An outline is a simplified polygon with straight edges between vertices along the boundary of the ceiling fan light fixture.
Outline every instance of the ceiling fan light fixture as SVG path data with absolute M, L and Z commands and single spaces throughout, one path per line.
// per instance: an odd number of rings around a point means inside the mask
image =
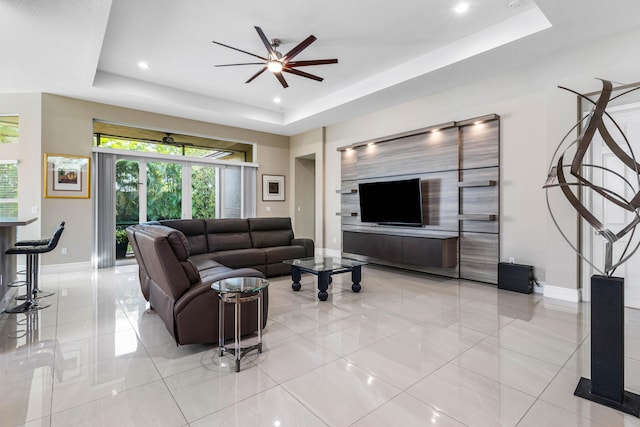
M 175 141 L 174 140 L 170 133 L 166 133 L 166 136 L 162 138 L 162 143 L 167 144 L 174 144 Z
M 270 71 L 274 73 L 278 73 L 282 71 L 283 69 L 283 63 L 277 60 L 270 60 L 267 65 L 267 67 Z
M 251 82 L 268 69 L 285 89 L 289 86 L 284 76 L 284 73 L 292 74 L 317 81 L 322 82 L 324 78 L 299 70 L 297 67 L 333 64 L 338 63 L 338 59 L 325 59 L 313 60 L 291 61 L 317 39 L 312 35 L 309 36 L 286 53 L 284 55 L 276 50 L 280 45 L 281 41 L 278 39 L 274 39 L 270 42 L 260 27 L 254 25 L 254 27 L 267 50 L 268 55 L 266 57 L 236 48 L 216 41 L 211 41 L 215 44 L 249 55 L 259 59 L 264 62 L 225 64 L 216 65 L 216 67 L 222 67 L 248 65 L 261 65 L 262 67 L 244 83 L 246 84 Z

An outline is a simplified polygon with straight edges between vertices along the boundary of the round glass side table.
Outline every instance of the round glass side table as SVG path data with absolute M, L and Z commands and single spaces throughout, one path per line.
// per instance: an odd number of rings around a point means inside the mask
M 218 292 L 219 300 L 219 355 L 223 356 L 225 352 L 233 354 L 235 361 L 235 371 L 240 372 L 240 359 L 249 352 L 255 350 L 262 354 L 262 328 L 263 322 L 262 307 L 262 302 L 263 290 L 269 286 L 269 282 L 265 279 L 253 277 L 235 277 L 212 282 L 211 288 Z M 241 307 L 242 303 L 248 302 L 257 300 L 258 320 L 258 340 L 257 344 L 241 347 Z M 234 321 L 234 341 L 233 346 L 225 346 L 224 325 L 224 317 L 225 303 L 233 303 L 235 312 Z

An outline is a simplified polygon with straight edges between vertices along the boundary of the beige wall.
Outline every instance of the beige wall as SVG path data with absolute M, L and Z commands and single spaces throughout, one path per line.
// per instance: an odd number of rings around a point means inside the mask
M 461 120 L 496 112 L 501 118 L 501 259 L 515 258 L 516 262 L 534 265 L 536 276 L 548 285 L 575 290 L 578 286 L 577 261 L 576 255 L 558 233 L 546 210 L 545 192 L 542 188 L 552 154 L 563 137 L 575 123 L 576 111 L 576 97 L 556 87 L 560 84 L 585 93 L 598 89 L 600 84 L 594 77 L 604 77 L 615 81 L 629 83 L 640 80 L 640 57 L 630 54 L 636 49 L 634 40 L 640 39 L 640 31 L 635 31 L 616 36 L 588 47 L 583 47 L 551 57 L 545 61 L 400 105 L 326 127 L 325 167 L 325 246 L 338 251 L 341 247 L 340 218 L 334 214 L 340 211 L 340 196 L 334 193 L 340 186 L 340 157 L 336 149 L 340 146 L 450 121 Z M 576 242 L 576 215 L 563 199 L 554 197 L 554 205 L 564 231 Z
M 324 216 L 326 212 L 324 208 L 325 190 L 330 188 L 325 182 L 325 161 L 324 132 L 324 128 L 318 128 L 308 132 L 291 137 L 290 166 L 290 170 L 294 173 L 295 169 L 295 159 L 301 157 L 306 157 L 313 156 L 315 160 L 315 247 L 320 248 L 325 246 L 324 226 L 325 222 Z M 300 190 L 296 186 L 298 183 L 294 174 L 290 181 L 290 187 L 294 189 L 294 194 Z M 295 210 L 298 203 L 292 203 L 290 207 L 291 210 L 289 215 L 293 218 L 297 217 Z
M 20 197 L 19 204 L 19 216 L 24 218 L 31 217 L 36 217 L 40 218 L 42 186 L 42 181 L 38 175 L 33 175 L 31 171 L 40 169 L 43 163 L 40 144 L 41 138 L 41 94 L 12 94 L 0 95 L 0 115 L 19 115 L 19 144 L 0 144 L 0 159 L 9 160 L 19 160 L 19 170 L 18 185 Z M 33 239 L 40 238 L 40 230 L 42 219 L 24 227 L 17 227 L 19 239 Z
M 292 171 L 295 181 L 295 193 L 293 209 L 294 213 L 292 217 L 294 229 L 296 237 L 301 237 L 315 239 L 315 220 L 316 216 L 315 201 L 315 171 L 316 167 L 314 154 L 309 157 L 296 157 L 294 160 L 294 168 Z
M 262 173 L 283 175 L 289 179 L 289 137 L 185 119 L 46 94 L 0 95 L 0 113 L 20 114 L 20 131 L 21 159 L 28 168 L 22 168 L 21 185 L 25 179 L 28 183 L 20 187 L 20 212 L 33 206 L 39 206 L 42 212 L 40 224 L 30 237 L 49 235 L 61 219 L 68 222 L 59 246 L 68 248 L 68 255 L 63 256 L 59 250 L 43 258 L 43 264 L 58 264 L 90 261 L 93 235 L 92 200 L 56 199 L 44 199 L 42 188 L 42 153 L 54 153 L 91 156 L 93 129 L 92 124 L 95 119 L 174 132 L 255 143 L 257 147 L 256 163 L 260 165 L 258 171 L 257 216 L 289 216 L 290 191 L 286 201 L 265 203 L 261 201 L 261 177 Z M 4 159 L 10 153 L 1 153 Z M 270 205 L 270 211 L 265 210 Z

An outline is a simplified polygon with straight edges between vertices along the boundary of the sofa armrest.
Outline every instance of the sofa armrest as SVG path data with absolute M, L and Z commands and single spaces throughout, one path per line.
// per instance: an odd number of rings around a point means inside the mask
M 291 245 L 296 245 L 305 247 L 305 251 L 306 257 L 313 257 L 315 254 L 315 249 L 314 242 L 312 239 L 306 238 L 295 238 L 291 240 Z
M 175 304 L 173 309 L 175 314 L 180 313 L 190 302 L 199 297 L 204 293 L 213 292 L 217 294 L 218 293 L 211 289 L 211 282 L 207 283 L 202 282 L 195 284 L 177 300 Z
M 257 270 L 248 268 L 244 268 L 240 269 L 236 269 L 225 273 L 215 274 L 208 276 L 202 277 L 201 282 L 193 285 L 176 303 L 174 307 L 174 312 L 178 313 L 194 299 L 207 292 L 216 292 L 211 288 L 211 284 L 216 281 L 236 277 L 254 277 L 265 278 L 264 274 Z

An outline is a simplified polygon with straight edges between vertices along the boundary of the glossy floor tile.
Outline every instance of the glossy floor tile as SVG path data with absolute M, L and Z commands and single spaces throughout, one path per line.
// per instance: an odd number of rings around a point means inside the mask
M 540 296 L 501 291 L 487 285 L 370 266 L 363 267 L 362 292 L 352 293 L 348 275 L 336 275 L 327 302 L 318 302 L 314 276 L 304 275 L 300 292 L 292 291 L 289 277 L 270 278 L 269 320 L 264 333 L 264 352 L 248 354 L 242 361 L 242 371 L 235 374 L 231 357 L 217 355 L 215 344 L 177 346 L 160 318 L 150 310 L 139 290 L 136 264 L 107 269 L 41 273 L 41 287 L 55 291 L 49 308 L 28 316 L 0 314 L 0 426 L 29 426 L 297 426 L 627 426 L 640 427 L 640 420 L 572 395 L 580 376 L 590 376 L 590 304 L 573 304 Z M 640 312 L 628 309 L 626 318 L 625 377 L 627 390 L 640 392 Z

